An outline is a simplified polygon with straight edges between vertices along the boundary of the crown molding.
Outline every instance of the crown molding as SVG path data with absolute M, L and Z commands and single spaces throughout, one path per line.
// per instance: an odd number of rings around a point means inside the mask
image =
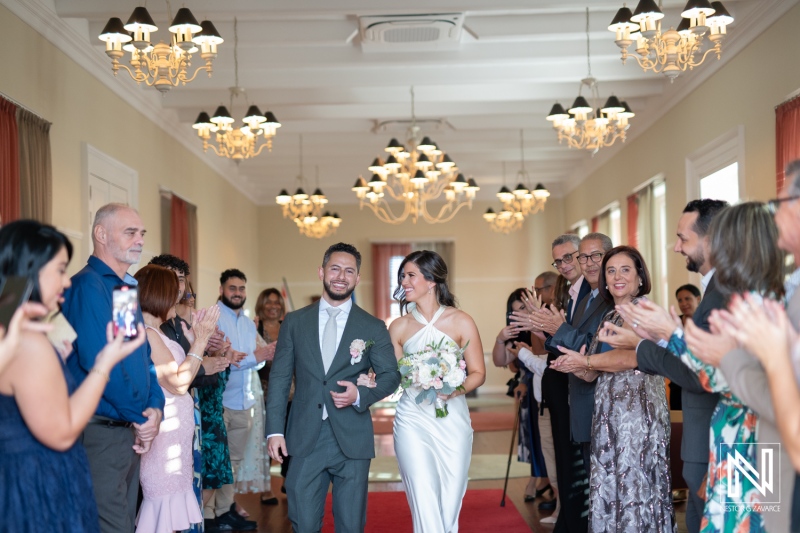
M 715 74 L 766 30 L 775 23 L 799 1 L 797 0 L 760 0 L 754 14 L 736 25 L 736 36 L 727 41 L 722 60 L 712 62 L 682 75 L 672 84 L 673 90 L 669 90 L 653 102 L 648 102 L 648 110 L 638 116 L 634 127 L 628 132 L 627 141 L 632 141 L 645 133 L 687 96 Z M 626 142 L 602 150 L 576 168 L 564 182 L 565 195 L 570 194 L 600 168 L 616 156 L 626 147 Z M 640 68 L 634 60 L 630 60 L 631 67 Z
M 239 167 L 232 162 L 204 152 L 194 135 L 184 134 L 187 127 L 178 120 L 177 113 L 162 107 L 160 92 L 150 87 L 140 87 L 124 72 L 118 79 L 113 75 L 107 57 L 90 44 L 88 36 L 58 17 L 53 0 L 0 0 L 2 5 L 41 35 L 118 96 L 187 149 L 248 199 L 257 205 L 267 205 L 262 196 L 247 187 L 248 177 L 239 172 Z

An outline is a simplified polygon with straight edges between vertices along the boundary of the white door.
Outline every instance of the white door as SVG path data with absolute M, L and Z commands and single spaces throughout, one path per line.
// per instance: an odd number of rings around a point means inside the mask
M 86 171 L 87 181 L 86 212 L 88 217 L 84 226 L 87 230 L 87 237 L 84 241 L 84 250 L 87 256 L 93 252 L 91 242 L 92 227 L 97 210 L 109 203 L 120 203 L 129 205 L 136 208 L 138 203 L 138 173 L 134 170 L 108 156 L 86 143 Z

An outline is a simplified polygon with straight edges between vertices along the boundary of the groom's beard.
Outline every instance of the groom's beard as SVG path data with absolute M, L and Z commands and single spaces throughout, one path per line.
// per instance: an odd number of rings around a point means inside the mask
M 330 282 L 323 281 L 323 285 L 325 292 L 331 300 L 337 301 L 341 301 L 349 299 L 354 290 L 356 286 L 349 287 L 343 292 L 334 292 Z
M 243 307 L 243 306 L 246 301 L 246 297 L 236 297 L 236 302 L 233 302 L 223 295 L 222 294 L 221 299 L 222 303 L 228 307 L 233 310 L 237 310 Z

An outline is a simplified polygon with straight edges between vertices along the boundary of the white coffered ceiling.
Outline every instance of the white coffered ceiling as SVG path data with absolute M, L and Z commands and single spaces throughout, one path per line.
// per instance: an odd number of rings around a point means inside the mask
M 519 167 L 519 130 L 524 128 L 526 165 L 534 181 L 542 182 L 557 195 L 569 189 L 605 157 L 560 146 L 545 116 L 556 99 L 567 107 L 577 95 L 580 79 L 587 75 L 584 9 L 590 7 L 592 72 L 599 81 L 602 100 L 612 93 L 627 101 L 636 114 L 629 136 L 646 127 L 718 66 L 716 60 L 683 75 L 672 85 L 663 77 L 644 72 L 631 60 L 623 67 L 611 32 L 606 29 L 622 0 L 470 0 L 454 1 L 324 0 L 190 0 L 170 6 L 173 13 L 181 6 L 189 7 L 198 19 L 212 20 L 224 39 L 210 79 L 203 74 L 187 86 L 173 89 L 163 98 L 153 96 L 155 89 L 143 88 L 125 92 L 134 105 L 151 108 L 149 115 L 175 136 L 189 138 L 191 147 L 201 145 L 191 126 L 201 109 L 211 113 L 219 104 L 228 104 L 228 87 L 234 85 L 234 17 L 238 17 L 240 85 L 246 88 L 249 101 L 275 113 L 282 123 L 271 151 L 237 166 L 208 153 L 204 158 L 258 203 L 269 204 L 280 189 L 293 187 L 299 170 L 298 157 L 299 134 L 304 136 L 304 173 L 309 186 L 315 183 L 315 166 L 319 167 L 319 184 L 334 203 L 354 200 L 349 188 L 393 136 L 404 141 L 404 126 L 373 133 L 378 122 L 410 119 L 410 86 L 415 86 L 418 119 L 445 119 L 450 126 L 423 128 L 482 189 L 478 198 L 490 199 L 503 182 L 502 163 L 506 161 L 508 186 Z M 454 50 L 386 51 L 363 48 L 358 17 L 378 14 L 463 13 L 463 30 Z M 137 1 L 53 0 L 54 14 L 72 31 L 83 35 L 88 52 L 97 56 L 91 67 L 111 67 L 97 36 L 110 16 L 127 20 Z M 723 63 L 798 0 L 724 0 L 735 21 L 724 44 Z M 159 27 L 153 41 L 167 35 L 167 2 L 152 0 L 145 4 Z M 664 0 L 667 24 L 676 25 L 685 0 Z M 126 73 L 122 73 L 111 84 L 136 86 Z M 246 110 L 241 100 L 231 111 L 238 123 Z

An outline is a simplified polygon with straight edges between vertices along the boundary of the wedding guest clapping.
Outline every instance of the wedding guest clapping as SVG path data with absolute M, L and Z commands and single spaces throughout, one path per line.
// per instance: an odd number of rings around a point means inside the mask
M 588 348 L 578 352 L 561 347 L 565 355 L 553 363 L 553 369 L 571 373 L 588 382 L 597 380 L 592 426 L 590 491 L 590 530 L 594 532 L 673 531 L 674 515 L 672 506 L 669 446 L 670 422 L 663 378 L 634 370 L 611 373 L 599 373 L 592 368 L 591 355 L 613 349 L 594 335 Z M 629 246 L 619 246 L 609 251 L 603 258 L 598 287 L 602 298 L 619 306 L 641 298 L 650 292 L 651 282 L 647 267 L 639 251 Z M 622 328 L 630 327 L 615 308 L 605 315 L 604 320 Z
M 220 309 L 214 306 L 194 314 L 191 329 L 182 325 L 183 333 L 191 346 L 187 354 L 180 344 L 166 336 L 161 330 L 162 324 L 175 316 L 174 306 L 179 296 L 179 283 L 176 273 L 167 268 L 151 264 L 139 270 L 134 277 L 139 283 L 139 299 L 159 383 L 165 396 L 165 411 L 159 432 L 142 458 L 140 475 L 144 498 L 137 519 L 137 531 L 183 531 L 204 520 L 193 490 L 193 457 L 192 442 L 194 434 L 194 402 L 188 390 L 203 362 L 203 354 L 210 337 L 214 332 Z
M 29 329 L 22 332 L 19 313 L 7 338 L 0 345 L 5 346 L 19 334 L 18 346 L 0 377 L 0 469 L 3 481 L 0 485 L 0 504 L 3 510 L 0 525 L 2 531 L 70 531 L 99 532 L 98 516 L 86 453 L 82 444 L 76 442 L 93 415 L 115 365 L 144 344 L 146 335 L 140 325 L 137 340 L 123 342 L 123 333 L 112 339 L 110 322 L 106 323 L 106 345 L 97 353 L 92 367 L 80 386 L 76 387 L 61 358 L 43 332 Z M 41 305 L 18 312 L 40 313 L 42 304 L 49 312 L 57 311 L 65 289 L 71 285 L 66 273 L 73 247 L 66 237 L 51 226 L 27 219 L 6 224 L 0 231 L 0 281 L 10 276 L 27 277 L 33 285 L 30 300 Z
M 669 352 L 679 355 L 681 361 L 699 375 L 700 381 L 705 389 L 720 394 L 719 404 L 712 416 L 708 476 L 703 521 L 718 531 L 749 523 L 751 527 L 763 527 L 763 518 L 749 502 L 758 501 L 759 495 L 754 483 L 744 477 L 741 481 L 741 490 L 728 491 L 731 480 L 720 453 L 736 444 L 736 450 L 751 464 L 756 464 L 756 433 L 758 418 L 755 412 L 732 391 L 722 372 L 698 357 L 701 352 L 706 360 L 710 358 L 718 359 L 736 347 L 736 340 L 725 332 L 712 332 L 714 342 L 693 342 L 693 334 L 699 330 L 692 322 L 686 325 L 686 338 L 674 308 L 670 319 L 664 311 L 656 306 L 622 306 L 621 314 L 638 326 L 637 332 L 659 338 L 669 338 Z M 718 290 L 727 304 L 733 294 L 746 292 L 779 297 L 783 296 L 783 254 L 777 246 L 778 234 L 774 221 L 762 203 L 749 202 L 724 209 L 711 224 L 710 261 L 716 270 L 715 277 Z

